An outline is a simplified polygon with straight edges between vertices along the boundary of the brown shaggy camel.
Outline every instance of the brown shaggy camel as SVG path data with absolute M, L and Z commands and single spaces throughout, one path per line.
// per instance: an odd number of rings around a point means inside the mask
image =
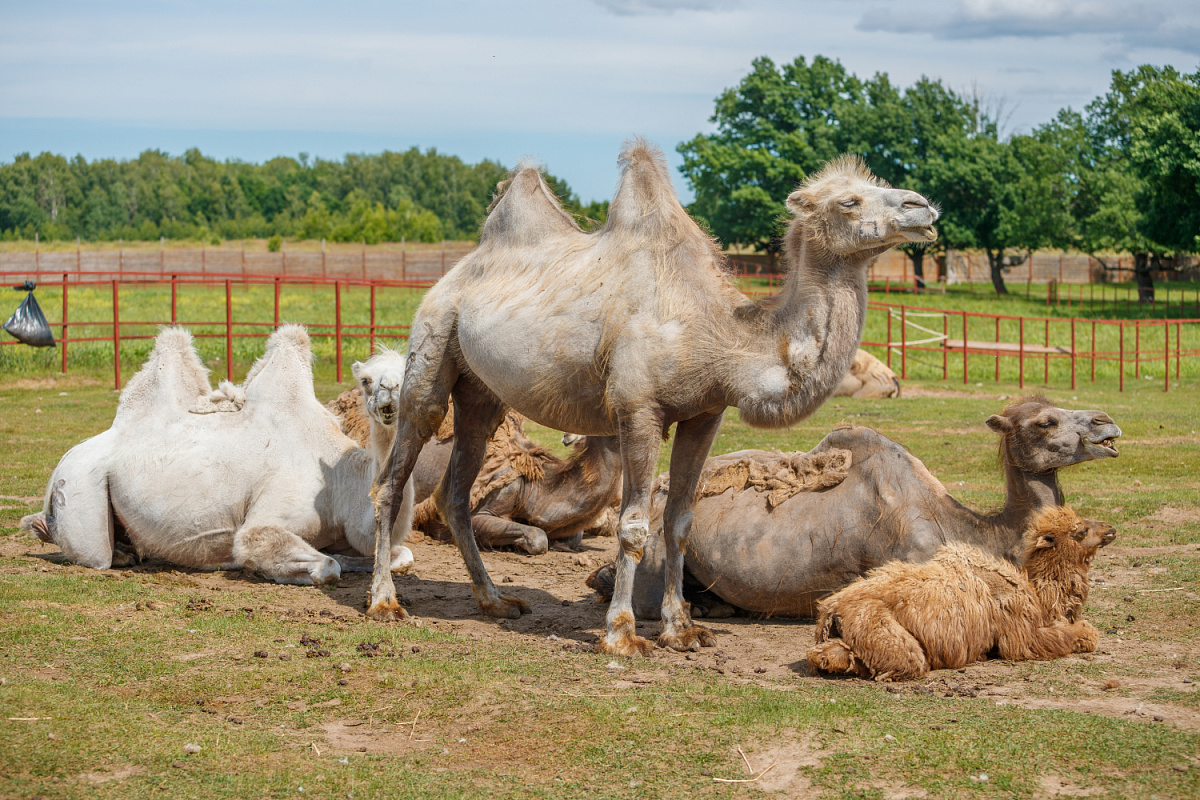
M 663 593 L 661 646 L 690 651 L 716 642 L 711 632 L 694 625 L 682 596 L 683 555 L 698 479 L 725 408 L 733 405 L 752 426 L 783 427 L 804 418 L 825 402 L 849 370 L 866 318 L 866 269 L 879 254 L 900 243 L 933 241 L 938 213 L 920 194 L 887 187 L 853 157 L 832 162 L 790 195 L 785 203 L 795 216 L 784 239 L 791 277 L 778 296 L 762 303 L 747 299 L 731 282 L 714 241 L 687 215 L 676 197 L 661 153 L 638 139 L 622 151 L 622 177 L 603 228 L 586 234 L 561 207 L 536 168 L 518 170 L 503 186 L 482 228 L 479 246 L 427 293 L 413 321 L 401 417 L 391 457 L 390 479 L 375 492 L 383 532 L 393 513 L 391 495 L 411 475 L 424 443 L 438 430 L 452 395 L 456 417 L 452 458 L 435 497 L 466 563 L 478 605 L 486 615 L 515 618 L 529 609 L 524 600 L 499 594 L 485 569 L 471 529 L 470 491 L 486 455 L 486 442 L 509 407 L 548 427 L 588 435 L 620 437 L 623 483 L 615 589 L 599 651 L 622 655 L 648 654 L 654 643 L 637 636 L 631 605 L 634 572 L 649 532 L 649 503 L 658 451 L 666 428 L 677 425 L 670 463 L 675 477 L 665 511 L 667 590 Z M 380 536 L 380 553 L 367 615 L 377 619 L 394 619 L 400 612 Z
M 944 545 L 925 565 L 895 561 L 874 570 L 820 603 L 815 646 L 806 653 L 810 667 L 820 672 L 853 674 L 878 681 L 901 681 L 922 678 L 932 669 L 958 668 L 985 658 L 994 649 L 1007 660 L 1051 659 L 1096 649 L 1099 634 L 1092 624 L 1079 618 L 1087 596 L 1087 574 L 1096 552 L 1116 537 L 1109 525 L 1083 519 L 1066 506 L 1043 510 L 1023 536 L 1024 564 L 1020 570 L 967 544 Z
M 837 397 L 852 397 L 858 399 L 881 399 L 899 397 L 901 393 L 899 378 L 884 362 L 864 350 L 859 349 L 849 370 L 832 396 Z
M 1000 436 L 999 453 L 1008 491 L 1003 509 L 984 516 L 961 505 L 916 457 L 899 444 L 866 427 L 848 426 L 832 430 L 809 454 L 745 451 L 709 458 L 702 476 L 685 563 L 689 585 L 711 593 L 691 596 L 699 608 L 723 603 L 768 616 L 813 617 L 817 599 L 841 588 L 870 569 L 892 560 L 922 562 L 944 544 L 958 540 L 1015 563 L 1020 556 L 1023 532 L 1040 509 L 1065 503 L 1057 471 L 1082 462 L 1116 457 L 1120 429 L 1105 412 L 1061 409 L 1041 395 L 1015 399 L 985 423 Z M 639 617 L 654 618 L 661 600 L 665 570 L 661 536 L 652 535 L 636 574 L 634 608 Z M 652 510 L 652 532 L 658 535 L 670 474 L 657 481 Z M 598 569 L 587 581 L 602 596 L 611 593 L 614 569 L 611 564 Z
M 570 458 L 562 459 L 531 441 L 524 431 L 524 418 L 510 410 L 489 441 L 487 457 L 471 491 L 472 526 L 477 543 L 484 547 L 511 547 L 531 555 L 544 554 L 552 542 L 575 547 L 585 531 L 605 529 L 610 508 L 619 501 L 621 485 L 619 442 L 617 437 L 564 436 L 574 450 Z M 426 443 L 411 476 L 415 492 L 414 529 L 438 538 L 448 538 L 450 531 L 441 518 L 432 496 L 449 463 L 453 445 L 453 410 L 452 405 L 438 433 Z M 366 446 L 369 430 L 361 392 L 349 389 L 328 405 L 340 418 L 343 432 Z M 370 360 L 364 365 L 354 364 L 355 376 L 370 382 Z

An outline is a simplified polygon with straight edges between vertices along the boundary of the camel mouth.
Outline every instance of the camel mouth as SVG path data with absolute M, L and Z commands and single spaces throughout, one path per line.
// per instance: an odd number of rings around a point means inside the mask
M 396 411 L 380 411 L 379 414 L 381 420 L 384 424 L 389 426 L 395 423 L 398 415 Z
M 1116 445 L 1115 436 L 1111 437 L 1108 437 L 1098 442 L 1092 442 L 1112 457 L 1115 457 L 1119 455 L 1119 451 Z
M 906 226 L 902 227 L 902 231 L 909 240 L 914 241 L 932 241 L 936 240 L 938 235 L 935 227 L 931 224 L 927 225 L 922 225 Z

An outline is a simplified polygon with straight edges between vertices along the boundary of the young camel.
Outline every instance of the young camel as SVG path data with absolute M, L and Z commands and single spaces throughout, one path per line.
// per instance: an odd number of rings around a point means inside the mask
M 983 659 L 995 648 L 1002 658 L 1013 660 L 1050 659 L 1095 649 L 1099 637 L 1094 625 L 1079 618 L 1087 596 L 1087 574 L 1096 552 L 1116 537 L 1109 525 L 1080 518 L 1070 507 L 1054 507 L 1040 513 L 1023 537 L 1025 555 L 1021 569 L 960 542 L 942 547 L 927 564 L 890 562 L 820 602 L 815 646 L 806 653 L 809 664 L 819 672 L 848 673 L 879 681 L 901 681 L 922 678 L 932 669 L 955 669 Z
M 694 624 L 682 597 L 682 560 L 699 475 L 726 406 L 734 405 L 752 426 L 783 427 L 812 414 L 837 387 L 853 362 L 866 314 L 866 268 L 879 254 L 900 243 L 933 241 L 938 212 L 919 194 L 890 187 L 873 177 L 857 157 L 833 161 L 786 199 L 794 216 L 785 239 L 791 278 L 779 297 L 763 302 L 749 301 L 727 278 L 718 249 L 679 205 L 660 152 L 637 139 L 621 153 L 622 175 L 605 226 L 586 234 L 560 206 L 536 168 L 522 168 L 503 187 L 481 231 L 480 245 L 427 293 L 414 320 L 399 428 L 390 459 L 390 480 L 376 489 L 382 531 L 393 517 L 392 494 L 409 478 L 424 443 L 437 430 L 452 395 L 456 414 L 454 449 L 437 497 L 469 572 L 475 598 L 485 615 L 514 618 L 529 610 L 524 600 L 499 594 L 483 566 L 470 525 L 470 490 L 485 456 L 486 441 L 509 407 L 548 427 L 589 435 L 619 435 L 623 477 L 615 589 L 599 651 L 621 655 L 648 654 L 654 643 L 637 636 L 631 604 L 634 571 L 648 535 L 650 493 L 659 446 L 669 425 L 677 425 L 670 466 L 674 478 L 666 507 L 667 583 L 659 645 L 685 651 L 716 643 L 712 633 Z M 394 619 L 400 612 L 381 537 L 368 614 L 375 619 Z

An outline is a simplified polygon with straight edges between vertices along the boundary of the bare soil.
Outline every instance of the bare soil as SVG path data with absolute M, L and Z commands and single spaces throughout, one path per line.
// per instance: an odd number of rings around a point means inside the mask
M 1200 546 L 1128 547 L 1114 545 L 1102 550 L 1092 571 L 1093 586 L 1087 613 L 1101 631 L 1099 650 L 1048 663 L 990 660 L 961 669 L 932 672 L 926 680 L 886 686 L 888 693 L 977 698 L 996 705 L 1073 710 L 1200 732 L 1200 654 L 1199 617 L 1182 609 L 1195 607 L 1196 592 L 1190 587 L 1159 586 L 1154 579 L 1167 569 L 1154 561 L 1167 556 L 1193 574 L 1200 565 Z M 461 558 L 453 545 L 431 540 L 411 544 L 417 571 L 397 578 L 397 590 L 413 619 L 393 624 L 424 626 L 472 640 L 506 641 L 554 651 L 589 652 L 603 631 L 606 608 L 583 583 L 590 572 L 614 557 L 617 544 L 614 538 L 589 538 L 578 552 L 555 551 L 536 557 L 501 551 L 484 552 L 484 560 L 499 589 L 525 599 L 533 610 L 518 620 L 493 620 L 479 615 Z M 731 682 L 810 691 L 831 679 L 809 675 L 804 653 L 814 639 L 812 620 L 733 618 L 699 620 L 717 634 L 718 646 L 690 654 L 657 649 L 648 660 L 613 660 L 613 688 L 669 682 L 672 668 L 708 668 Z M 245 572 L 204 572 L 180 569 L 160 562 L 107 572 L 113 576 L 211 592 L 191 602 L 221 604 L 221 592 L 244 592 L 251 581 L 256 598 L 266 600 L 256 611 L 300 616 L 315 622 L 361 627 L 366 635 L 379 624 L 363 616 L 370 575 L 346 574 L 337 588 L 323 590 L 271 584 Z M 405 752 L 424 744 L 401 731 L 383 739 L 360 719 L 332 721 L 323 729 L 328 745 L 336 749 Z M 90 571 L 64 563 L 58 548 L 24 536 L 0 537 L 0 553 L 17 558 L 8 574 L 54 569 Z M 74 610 L 114 619 L 155 609 L 152 600 L 143 608 L 88 606 L 86 600 Z M 248 645 L 223 641 L 220 655 L 240 661 L 254 656 Z M 784 771 L 761 778 L 762 785 L 803 792 Z M 771 743 L 773 748 L 808 753 L 812 746 L 801 739 Z M 641 634 L 653 639 L 660 629 L 657 620 L 638 623 Z M 753 759 L 757 769 L 765 768 L 777 754 L 762 752 Z M 881 787 L 889 797 L 921 796 L 898 787 Z M 216 652 L 174 653 L 177 660 L 199 660 Z M 1072 786 L 1045 786 L 1046 794 L 1072 794 Z M 234 714 L 242 705 L 234 699 L 227 704 Z

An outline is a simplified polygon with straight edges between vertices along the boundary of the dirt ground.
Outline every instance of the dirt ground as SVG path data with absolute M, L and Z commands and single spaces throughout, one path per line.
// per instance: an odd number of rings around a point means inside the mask
M 1114 545 L 1102 550 L 1092 571 L 1093 586 L 1086 616 L 1102 631 L 1099 650 L 1049 663 L 993 660 L 958 670 L 936 671 L 923 681 L 887 686 L 887 692 L 984 698 L 1021 707 L 1067 709 L 1200 731 L 1197 677 L 1200 672 L 1200 617 L 1180 610 L 1196 601 L 1190 588 L 1151 588 L 1158 557 L 1185 561 L 1192 575 L 1200 564 L 1200 545 L 1149 548 Z M 525 646 L 588 652 L 603 630 L 606 608 L 583 583 L 594 568 L 611 560 L 618 546 L 613 538 L 589 538 L 578 552 L 555 551 L 536 557 L 501 551 L 484 552 L 484 560 L 498 587 L 528 601 L 533 611 L 517 620 L 493 620 L 479 616 L 461 558 L 453 545 L 430 540 L 413 544 L 416 572 L 397 578 L 397 590 L 414 619 L 393 624 L 426 626 L 474 640 L 507 639 Z M 810 688 L 829 679 L 809 676 L 804 653 L 814 638 L 810 620 L 733 618 L 700 620 L 717 634 L 718 646 L 687 654 L 657 649 L 649 660 L 624 660 L 613 669 L 615 686 L 666 681 L 671 667 L 709 668 L 729 681 Z M 222 602 L 222 592 L 244 592 L 253 581 L 256 597 L 265 599 L 264 611 L 305 615 L 315 621 L 369 627 L 377 625 L 362 614 L 370 575 L 349 574 L 333 589 L 273 585 L 244 572 L 185 571 L 159 561 L 111 573 L 137 579 L 210 591 L 214 603 Z M 8 572 L 86 569 L 64 563 L 57 548 L 22 535 L 0 538 L 0 552 L 16 558 Z M 658 633 L 659 621 L 646 621 L 638 626 L 650 639 Z

